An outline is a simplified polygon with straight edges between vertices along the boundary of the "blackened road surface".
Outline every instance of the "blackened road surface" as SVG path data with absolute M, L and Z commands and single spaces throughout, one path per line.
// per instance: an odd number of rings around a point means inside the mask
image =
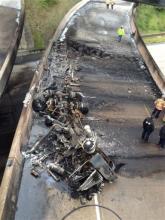
M 129 20 L 129 13 L 131 9 L 131 4 L 122 1 L 118 1 L 113 10 L 107 10 L 104 3 L 96 3 L 92 1 L 85 8 L 80 10 L 76 15 L 68 31 L 67 40 L 70 46 L 68 49 L 67 57 L 71 63 L 77 67 L 77 74 L 81 80 L 81 90 L 88 98 L 90 105 L 90 113 L 83 123 L 89 123 L 98 135 L 99 146 L 107 153 L 114 157 L 116 161 L 125 163 L 125 165 L 120 171 L 120 175 L 117 181 L 111 185 L 107 184 L 102 194 L 95 197 L 89 204 L 100 204 L 115 211 L 122 219 L 137 220 L 164 220 L 165 207 L 164 206 L 165 198 L 164 183 L 165 185 L 164 170 L 165 169 L 164 158 L 165 152 L 158 149 L 156 145 L 158 138 L 158 131 L 161 125 L 161 120 L 155 122 L 156 130 L 150 139 L 150 143 L 145 144 L 140 141 L 142 121 L 151 113 L 153 106 L 153 101 L 159 94 L 145 66 L 140 58 L 136 49 L 134 43 L 130 37 Z M 30 162 L 26 160 L 24 168 L 15 219 L 20 220 L 24 219 L 29 220 L 61 220 L 67 213 L 81 205 L 79 201 L 71 199 L 68 194 L 67 185 L 55 182 L 49 177 L 44 172 L 39 180 L 34 178 L 30 175 Z M 41 86 L 45 86 L 52 77 L 63 75 L 67 65 L 65 46 L 62 50 L 53 48 L 49 58 L 49 72 L 45 72 L 44 80 Z M 101 208 L 93 207 L 79 209 L 65 219 L 70 220 L 91 220 L 95 219 L 114 220 L 118 219 L 114 214 Z M 28 146 L 33 144 L 38 138 L 46 133 L 47 129 L 43 125 L 42 119 L 34 115 L 34 121 Z M 116 29 L 122 25 L 125 27 L 126 33 L 121 43 L 116 41 Z M 97 48 L 97 55 L 90 51 Z M 104 51 L 104 53 L 98 51 Z

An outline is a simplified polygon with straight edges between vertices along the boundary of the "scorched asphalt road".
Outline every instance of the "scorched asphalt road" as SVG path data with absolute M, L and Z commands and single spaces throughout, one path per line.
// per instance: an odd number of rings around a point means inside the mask
M 165 182 L 164 176 L 158 171 L 164 171 L 165 166 L 163 162 L 165 153 L 164 151 L 160 151 L 156 145 L 158 141 L 158 130 L 162 124 L 160 120 L 155 122 L 156 129 L 148 144 L 144 143 L 140 140 L 143 119 L 151 113 L 154 100 L 159 96 L 159 92 L 154 83 L 146 67 L 140 57 L 130 36 L 129 13 L 130 13 L 132 4 L 121 1 L 117 1 L 113 11 L 107 10 L 104 2 L 96 2 L 92 1 L 76 13 L 71 23 L 68 31 L 66 35 L 67 49 L 65 44 L 57 50 L 53 47 L 49 59 L 49 72 L 45 72 L 41 86 L 45 85 L 52 79 L 51 77 L 57 78 L 57 82 L 64 73 L 67 65 L 67 61 L 76 67 L 76 76 L 80 77 L 81 90 L 88 100 L 90 105 L 90 112 L 84 122 L 90 124 L 92 128 L 97 132 L 99 139 L 99 145 L 107 153 L 115 158 L 119 163 L 122 162 L 126 165 L 121 168 L 119 177 L 116 182 L 111 185 L 108 184 L 100 196 L 96 196 L 89 204 L 100 204 L 114 210 L 122 219 L 135 220 L 154 220 L 156 219 L 163 220 L 165 211 L 164 209 L 165 195 L 163 186 Z M 42 174 L 41 178 L 36 179 L 30 175 L 30 164 L 27 160 L 24 166 L 15 220 L 25 220 L 61 220 L 67 213 L 81 205 L 79 201 L 71 199 L 67 192 L 67 185 L 55 182 L 46 174 Z M 78 210 L 65 219 L 77 220 L 110 219 L 117 220 L 118 218 L 111 212 L 95 206 L 81 209 Z M 29 142 L 29 145 L 33 144 L 39 136 L 43 136 L 47 129 L 43 125 L 43 121 L 35 115 Z M 116 29 L 122 25 L 123 25 L 127 33 L 119 44 L 116 39 Z M 134 167 L 134 171 L 130 168 Z

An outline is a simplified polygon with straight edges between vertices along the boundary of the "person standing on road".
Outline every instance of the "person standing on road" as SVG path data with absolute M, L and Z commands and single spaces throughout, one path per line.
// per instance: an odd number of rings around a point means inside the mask
M 125 31 L 122 25 L 121 27 L 117 29 L 117 36 L 118 34 L 117 41 L 120 42 L 121 42 L 122 37 L 125 35 Z
M 109 7 L 111 0 L 105 0 L 105 1 L 107 8 L 108 10 L 109 8 Z
M 154 130 L 154 125 L 153 118 L 152 117 L 148 117 L 144 119 L 143 124 L 143 128 L 142 137 L 141 135 L 142 140 L 145 140 L 143 141 L 148 142 L 149 137 Z
M 154 103 L 155 107 L 152 113 L 152 117 L 153 116 L 156 118 L 158 118 L 160 114 L 161 111 L 165 108 L 165 104 L 164 97 L 160 97 L 162 98 L 158 98 Z
M 160 130 L 159 135 L 160 137 L 158 145 L 160 145 L 161 148 L 164 148 L 165 146 L 165 125 L 163 125 Z
M 105 0 L 105 1 L 107 8 L 108 9 L 109 9 L 109 5 L 111 5 L 111 7 L 112 11 L 115 3 L 113 0 Z
M 111 9 L 113 10 L 115 3 L 113 0 L 110 0 Z

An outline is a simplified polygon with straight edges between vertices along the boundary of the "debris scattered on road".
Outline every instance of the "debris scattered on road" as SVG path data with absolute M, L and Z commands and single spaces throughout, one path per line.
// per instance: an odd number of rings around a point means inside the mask
M 97 134 L 93 131 L 89 125 L 83 125 L 83 117 L 89 112 L 89 107 L 84 95 L 79 90 L 79 79 L 75 77 L 73 72 L 68 68 L 61 87 L 54 82 L 41 92 L 39 92 L 33 100 L 32 105 L 33 110 L 40 116 L 45 118 L 45 125 L 50 127 L 49 132 L 32 146 L 31 149 L 22 153 L 26 158 L 30 158 L 32 166 L 31 173 L 34 177 L 38 177 L 45 171 L 56 181 L 63 181 L 67 183 L 73 198 L 83 198 L 88 200 L 92 199 L 94 193 L 101 192 L 105 181 L 112 183 L 116 179 L 115 170 L 115 166 L 113 162 L 99 147 L 97 143 Z

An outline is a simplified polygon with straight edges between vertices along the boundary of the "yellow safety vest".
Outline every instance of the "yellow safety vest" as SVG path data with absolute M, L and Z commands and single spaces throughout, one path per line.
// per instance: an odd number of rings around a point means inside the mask
M 124 36 L 125 34 L 125 32 L 123 28 L 120 28 L 117 30 L 117 34 L 120 36 Z

